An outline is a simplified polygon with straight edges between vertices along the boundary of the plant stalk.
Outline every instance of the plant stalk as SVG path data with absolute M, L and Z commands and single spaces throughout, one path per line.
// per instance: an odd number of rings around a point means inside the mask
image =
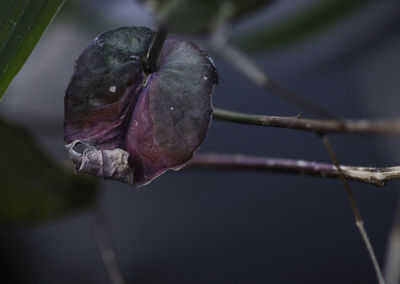
M 367 119 L 356 120 L 344 119 L 340 121 L 336 120 L 328 120 L 310 119 L 295 117 L 272 116 L 252 114 L 238 112 L 216 108 L 214 108 L 213 117 L 219 120 L 234 122 L 238 123 L 270 127 L 275 127 L 284 128 L 323 133 L 351 134 L 366 135 L 392 135 L 390 136 L 400 135 L 400 119 L 390 120 L 365 120 Z
M 385 284 L 385 281 L 374 251 L 367 232 L 365 228 L 363 220 L 358 206 L 355 200 L 353 193 L 347 180 L 345 175 L 341 169 L 338 159 L 331 143 L 327 136 L 324 134 L 320 136 L 324 145 L 327 150 L 332 161 L 337 169 L 339 173 L 339 178 L 345 188 L 346 194 L 350 203 L 353 213 L 355 219 L 355 223 L 360 233 L 368 252 L 370 258 L 374 268 L 377 279 L 380 284 Z
M 157 31 L 150 48 L 145 66 L 145 71 L 150 74 L 156 72 L 158 69 L 158 62 L 161 52 L 164 43 L 166 39 L 168 34 L 168 30 L 167 29 L 164 25 L 160 25 Z
M 324 178 L 337 178 L 341 175 L 335 165 L 327 163 L 323 163 L 312 161 L 286 159 L 278 158 L 253 156 L 240 154 L 204 153 L 197 153 L 186 166 L 187 169 L 201 169 L 245 171 L 267 172 L 272 172 L 319 177 Z M 343 175 L 349 180 L 374 185 L 378 187 L 382 187 L 390 181 L 400 179 L 400 166 L 396 167 L 385 167 L 381 168 L 369 167 L 349 166 L 341 165 L 340 168 Z

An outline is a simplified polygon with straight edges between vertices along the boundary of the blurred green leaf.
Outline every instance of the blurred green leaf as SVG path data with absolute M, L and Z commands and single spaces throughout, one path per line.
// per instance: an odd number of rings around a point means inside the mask
M 14 77 L 22 67 L 38 41 L 45 29 L 62 5 L 65 0 L 1 0 L 0 3 L 0 98 L 1 98 Z
M 245 51 L 252 52 L 260 52 L 289 46 L 301 41 L 326 29 L 343 19 L 352 15 L 368 4 L 375 2 L 371 0 L 322 0 L 306 9 L 298 12 L 294 15 L 285 18 L 273 25 L 265 25 L 265 26 L 233 35 L 230 42 L 237 47 Z
M 155 11 L 158 17 L 166 22 L 169 28 L 174 31 L 186 33 L 200 33 L 209 31 L 223 2 L 227 2 L 227 0 L 153 0 L 149 1 L 153 6 L 155 2 Z M 234 8 L 234 12 L 233 19 L 237 19 L 270 3 L 273 0 L 230 0 Z
M 33 138 L 25 129 L 12 125 L 0 120 L 0 224 L 29 224 L 45 221 L 55 217 L 59 217 L 73 212 L 92 207 L 96 201 L 97 185 L 94 179 L 88 177 L 75 175 L 72 170 L 70 171 L 64 169 L 48 158 L 44 151 L 36 144 Z

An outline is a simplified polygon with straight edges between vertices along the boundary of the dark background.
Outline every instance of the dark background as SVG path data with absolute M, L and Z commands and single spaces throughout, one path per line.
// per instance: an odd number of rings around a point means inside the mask
M 104 182 L 102 186 L 102 201 L 111 224 L 117 255 L 127 283 L 377 283 L 367 252 L 356 227 L 343 187 L 337 180 L 275 174 L 183 170 L 165 174 L 140 191 L 116 182 Z M 353 118 L 396 117 L 400 106 L 400 6 L 398 1 L 378 1 L 318 35 L 287 48 L 253 55 L 253 59 L 272 77 L 297 93 L 344 117 Z M 63 94 L 72 72 L 73 60 L 98 33 L 124 25 L 155 26 L 150 14 L 131 1 L 93 1 L 68 2 L 46 33 L 9 89 L 1 105 L 1 114 L 25 125 L 33 132 L 44 148 L 58 160 L 66 159 L 62 141 Z M 96 243 L 92 215 L 88 212 L 38 226 L 0 230 L 0 271 L 5 283 L 109 283 Z M 201 151 L 239 153 L 329 162 L 329 158 L 321 142 L 314 134 L 291 130 L 247 126 L 214 121 Z M 255 86 L 214 53 L 203 38 L 191 38 L 209 51 L 218 68 L 220 83 L 214 93 L 214 105 L 228 109 L 273 115 L 294 116 L 299 110 Z M 379 261 L 383 265 L 388 235 L 392 224 L 399 190 L 397 181 L 380 190 L 369 185 L 351 183 Z M 361 137 L 332 135 L 332 141 L 342 164 L 370 166 L 387 166 L 400 164 L 399 138 Z M 291 11 L 315 1 L 287 1 L 280 1 L 233 26 L 237 32 L 263 21 L 274 21 Z

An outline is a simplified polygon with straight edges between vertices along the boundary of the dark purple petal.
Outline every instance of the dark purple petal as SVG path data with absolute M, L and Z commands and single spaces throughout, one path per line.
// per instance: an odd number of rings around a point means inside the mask
M 154 34 L 151 30 L 146 28 L 125 27 L 112 31 L 99 35 L 95 40 L 82 54 L 76 62 L 75 71 L 65 95 L 65 140 L 69 143 L 78 139 L 88 144 L 94 145 L 100 149 L 113 149 L 119 147 L 122 141 L 129 115 L 132 110 L 141 90 L 141 83 L 143 79 L 143 64 Z
M 130 160 L 135 169 L 135 179 L 138 184 L 146 183 L 169 169 L 177 169 L 183 166 L 202 143 L 207 133 L 212 113 L 211 96 L 214 85 L 218 82 L 215 67 L 203 50 L 189 42 L 170 38 L 165 43 L 160 58 L 159 72 L 152 74 L 147 86 L 138 101 L 133 114 L 126 138 L 127 149 L 130 154 Z

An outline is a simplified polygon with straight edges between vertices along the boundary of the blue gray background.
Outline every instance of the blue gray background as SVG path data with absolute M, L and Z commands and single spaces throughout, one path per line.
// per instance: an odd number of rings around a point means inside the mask
M 111 224 L 118 258 L 127 283 L 376 283 L 371 263 L 357 229 L 343 188 L 339 181 L 307 177 L 276 174 L 184 170 L 165 174 L 142 190 L 136 190 L 127 185 L 105 181 L 102 187 L 102 201 Z M 397 117 L 400 104 L 400 2 L 387 0 L 371 5 L 350 18 L 299 44 L 264 54 L 257 54 L 252 57 L 272 77 L 297 93 L 344 117 L 353 118 Z M 98 33 L 124 25 L 155 26 L 150 14 L 131 1 L 93 1 L 68 2 L 62 12 L 48 30 L 11 86 L 0 106 L 2 115 L 27 126 L 52 156 L 58 160 L 66 160 L 62 139 L 63 95 L 72 72 L 73 60 Z M 1 283 L 109 283 L 96 243 L 91 212 L 81 214 L 32 228 L 0 229 Z M 201 151 L 214 151 L 313 160 L 329 163 L 329 158 L 321 142 L 314 134 L 291 130 L 254 127 L 214 121 Z M 203 38 L 190 38 L 209 50 L 218 68 L 221 81 L 214 94 L 214 105 L 222 108 L 264 114 L 289 116 L 296 115 L 299 110 L 255 86 L 214 53 Z M 379 260 L 383 265 L 388 235 L 393 221 L 399 190 L 398 182 L 393 182 L 382 190 L 367 185 L 351 183 Z M 400 164 L 399 138 L 336 136 L 331 138 L 342 164 L 373 166 L 387 166 Z M 264 21 L 273 22 L 301 6 L 316 2 L 284 0 L 234 26 L 234 30 L 240 31 Z M 72 5 L 82 5 L 79 14 L 71 14 Z

